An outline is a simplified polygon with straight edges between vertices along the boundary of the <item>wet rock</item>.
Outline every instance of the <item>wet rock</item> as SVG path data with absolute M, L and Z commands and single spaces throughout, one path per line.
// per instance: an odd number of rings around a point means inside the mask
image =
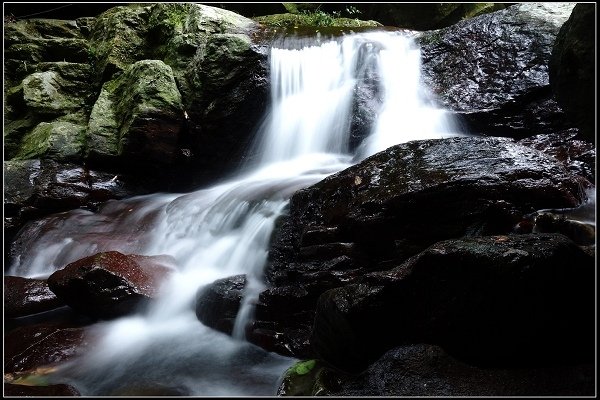
M 473 133 L 521 138 L 537 134 L 551 133 L 573 127 L 555 101 L 549 84 L 548 65 L 555 39 L 561 26 L 570 15 L 574 3 L 525 3 L 511 6 L 503 10 L 479 16 L 437 31 L 426 32 L 419 37 L 422 53 L 424 82 L 439 99 L 442 105 L 460 115 Z
M 160 285 L 167 280 L 170 274 L 174 272 L 174 261 L 171 257 L 157 256 L 126 255 L 114 251 L 110 251 L 87 257 L 69 264 L 64 268 L 51 274 L 48 279 L 48 285 L 55 294 L 68 305 L 83 314 L 94 317 L 108 319 L 132 313 L 160 295 Z
M 450 356 L 440 346 L 421 344 L 399 347 L 389 351 L 357 377 L 344 376 L 338 385 L 339 389 L 329 394 L 337 396 L 480 396 L 588 396 L 594 393 L 594 369 L 592 364 L 585 365 L 565 365 L 529 368 L 500 369 L 496 368 L 481 368 L 466 364 Z
M 4 275 L 4 313 L 5 317 L 12 318 L 38 313 L 55 309 L 64 305 L 48 287 L 46 280 L 25 278 L 21 277 Z
M 60 384 L 43 386 L 32 386 L 17 384 L 4 383 L 4 395 L 7 396 L 30 397 L 52 397 L 75 396 L 81 396 L 80 392 L 72 386 L 64 384 Z
M 232 333 L 236 317 L 238 313 L 241 301 L 243 297 L 246 280 L 246 275 L 238 275 L 231 277 L 218 280 L 207 286 L 199 289 L 196 300 L 196 315 L 201 322 L 208 326 L 228 334 Z
M 439 242 L 392 270 L 367 275 L 363 283 L 330 290 L 319 298 L 311 342 L 323 359 L 342 370 L 353 372 L 362 370 L 386 351 L 398 345 L 420 343 L 438 344 L 454 357 L 474 365 L 489 367 L 511 367 L 564 365 L 590 362 L 594 356 L 594 259 L 561 234 L 530 234 L 468 238 Z
M 52 324 L 38 324 L 17 328 L 7 333 L 4 339 L 4 373 L 18 373 L 35 370 L 41 368 L 48 368 L 71 359 L 83 353 L 91 338 L 86 333 L 85 328 Z
M 545 153 L 552 156 L 563 163 L 573 173 L 584 177 L 591 182 L 595 182 L 596 156 L 596 150 L 594 145 L 588 142 L 576 139 L 579 134 L 578 129 L 570 129 L 565 131 L 549 134 L 536 135 L 519 141 L 518 143 L 532 147 Z
M 569 117 L 581 131 L 581 137 L 590 142 L 595 143 L 596 139 L 594 118 L 596 111 L 594 106 L 595 100 L 595 72 L 594 68 L 596 36 L 595 31 L 595 7 L 591 4 L 576 4 L 569 18 L 560 29 L 555 41 L 549 66 L 550 83 L 558 101 Z
M 440 140 L 416 141 L 395 146 L 295 194 L 291 200 L 289 214 L 282 218 L 274 234 L 265 275 L 271 286 L 261 294 L 255 310 L 255 328 L 270 332 L 268 343 L 281 341 L 279 346 L 304 357 L 315 355 L 305 339 L 301 337 L 311 331 L 317 299 L 327 290 L 359 282 L 368 272 L 391 269 L 438 241 L 458 237 L 509 233 L 529 214 L 553 204 L 559 207 L 575 207 L 583 200 L 580 186 L 585 180 L 572 176 L 558 161 L 533 149 L 516 144 L 511 139 L 489 138 L 453 138 Z M 294 339 L 283 334 L 287 330 L 294 332 Z
M 5 191 L 4 205 L 5 209 L 4 222 L 7 235 L 4 239 L 9 239 L 28 221 L 51 213 L 64 211 L 79 207 L 88 207 L 94 209 L 100 203 L 112 199 L 119 199 L 137 194 L 144 194 L 149 192 L 156 186 L 154 182 L 136 179 L 136 176 L 111 173 L 93 170 L 70 163 L 61 163 L 50 160 L 36 160 L 4 161 Z

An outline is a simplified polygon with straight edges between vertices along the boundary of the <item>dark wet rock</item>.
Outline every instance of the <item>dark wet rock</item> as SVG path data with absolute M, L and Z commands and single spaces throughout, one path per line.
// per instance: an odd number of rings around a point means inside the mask
M 246 283 L 246 275 L 237 275 L 229 278 L 220 279 L 207 286 L 200 288 L 197 295 L 195 308 L 198 319 L 206 325 L 225 333 L 231 334 L 234 326 L 235 320 L 239 310 Z
M 537 135 L 521 140 L 517 143 L 532 147 L 554 157 L 565 165 L 572 173 L 585 177 L 591 182 L 595 182 L 596 156 L 596 147 L 591 143 L 577 139 L 579 133 L 577 129 L 569 129 L 569 130 L 548 134 Z
M 80 392 L 72 386 L 65 384 L 59 384 L 43 386 L 33 386 L 17 384 L 4 383 L 4 395 L 7 396 L 30 397 L 52 397 L 75 396 L 81 396 Z
M 41 368 L 49 368 L 83 353 L 91 338 L 82 327 L 66 326 L 54 324 L 38 324 L 17 328 L 7 333 L 4 338 L 4 373 L 17 373 L 35 370 Z
M 47 280 L 26 278 L 15 276 L 10 276 L 4 275 L 4 313 L 5 317 L 12 318 L 38 313 L 55 309 L 64 305 L 48 287 Z
M 337 396 L 422 396 L 427 397 L 466 396 L 589 396 L 594 394 L 594 368 L 592 364 L 582 365 L 564 365 L 530 368 L 499 369 L 495 368 L 480 368 L 466 364 L 450 356 L 440 346 L 421 344 L 399 347 L 389 351 L 369 367 L 366 371 L 355 377 L 346 376 L 340 379 L 338 385 L 339 389 L 329 394 Z
M 590 142 L 596 143 L 595 121 L 596 110 L 595 105 L 595 47 L 596 43 L 595 24 L 595 15 L 596 7 L 592 4 L 581 4 L 575 4 L 571 15 L 561 28 L 556 38 L 553 49 L 549 67 L 550 83 L 559 103 L 581 131 L 581 137 Z
M 574 3 L 522 3 L 498 11 L 460 22 L 447 28 L 423 33 L 419 38 L 422 52 L 424 82 L 439 99 L 444 106 L 460 115 L 474 133 L 521 138 L 537 134 L 551 133 L 573 127 L 555 101 L 549 84 L 548 65 L 555 39 L 561 26 L 568 19 Z
M 143 179 L 140 181 L 137 177 L 93 170 L 71 163 L 61 163 L 50 160 L 34 160 L 10 161 L 4 161 L 5 192 L 4 203 L 4 219 L 6 239 L 11 237 L 28 221 L 52 213 L 64 211 L 80 207 L 96 208 L 97 205 L 110 199 L 119 199 L 137 194 L 146 194 L 157 184 Z
M 48 279 L 48 285 L 55 294 L 68 305 L 83 314 L 95 317 L 108 319 L 132 313 L 150 301 L 158 297 L 160 293 L 160 287 L 174 271 L 174 260 L 167 256 L 151 256 L 127 255 L 114 251 L 110 251 L 87 257 L 72 263 L 50 275 Z
M 558 161 L 533 149 L 516 144 L 511 139 L 491 138 L 453 138 L 440 140 L 416 141 L 395 146 L 295 194 L 291 199 L 289 215 L 282 217 L 273 239 L 265 275 L 271 286 L 260 295 L 255 311 L 256 322 L 249 330 L 260 329 L 262 338 L 271 345 L 270 349 L 285 347 L 285 352 L 304 357 L 315 356 L 306 338 L 313 325 L 314 312 L 319 296 L 329 289 L 359 282 L 367 272 L 393 268 L 438 241 L 465 236 L 500 234 L 510 233 L 527 215 L 544 208 L 567 208 L 579 205 L 583 196 L 579 189 L 585 180 L 571 175 Z M 529 232 L 534 228 L 531 221 Z
M 594 361 L 594 259 L 561 234 L 531 234 L 466 238 L 439 242 L 392 270 L 369 274 L 362 283 L 329 290 L 319 299 L 311 342 L 322 358 L 340 369 L 353 372 L 362 370 L 386 351 L 398 345 L 414 343 L 430 343 L 439 345 L 456 358 L 474 365 L 489 367 L 529 367 L 584 363 Z

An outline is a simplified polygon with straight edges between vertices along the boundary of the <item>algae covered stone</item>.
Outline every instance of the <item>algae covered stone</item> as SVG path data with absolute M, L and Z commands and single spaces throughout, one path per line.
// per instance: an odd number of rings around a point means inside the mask
M 87 132 L 89 141 L 89 157 L 99 159 L 132 156 L 143 162 L 157 162 L 164 164 L 173 161 L 183 120 L 183 110 L 180 95 L 170 67 L 160 60 L 143 60 L 133 64 L 121 75 L 103 85 L 100 95 L 92 110 Z
M 19 152 L 17 154 L 16 159 L 50 158 L 60 161 L 75 161 L 82 158 L 83 153 L 86 127 L 69 122 L 63 121 L 54 121 L 49 123 L 43 122 L 41 123 L 23 138 Z

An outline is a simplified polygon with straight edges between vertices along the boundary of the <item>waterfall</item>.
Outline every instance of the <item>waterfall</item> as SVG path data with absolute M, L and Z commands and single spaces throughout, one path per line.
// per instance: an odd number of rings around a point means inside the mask
M 272 103 L 252 150 L 259 154 L 254 164 L 239 172 L 236 178 L 216 186 L 185 194 L 159 194 L 109 202 L 97 213 L 80 210 L 61 214 L 36 222 L 40 226 L 32 236 L 19 238 L 22 252 L 8 274 L 27 276 L 45 276 L 73 261 L 100 251 L 115 250 L 146 255 L 169 254 L 177 261 L 178 272 L 162 287 L 162 297 L 146 313 L 97 324 L 92 328 L 101 340 L 85 356 L 66 365 L 57 374 L 57 382 L 71 381 L 84 395 L 105 395 L 123 387 L 162 385 L 181 388 L 190 395 L 274 395 L 278 377 L 294 360 L 262 351 L 244 342 L 244 328 L 252 315 L 252 305 L 263 288 L 262 272 L 268 253 L 268 244 L 276 220 L 284 211 L 293 193 L 351 165 L 352 160 L 363 158 L 394 144 L 408 140 L 441 137 L 456 133 L 451 121 L 444 112 L 434 106 L 420 84 L 420 53 L 413 40 L 399 33 L 373 32 L 355 34 L 302 46 L 297 43 L 289 48 L 273 48 L 270 57 L 272 88 Z M 198 288 L 217 279 L 246 273 L 247 286 L 232 338 L 203 326 L 195 317 L 193 303 Z M 379 77 L 378 85 L 383 97 L 372 132 L 352 155 L 350 141 L 354 95 L 363 78 L 367 60 Z

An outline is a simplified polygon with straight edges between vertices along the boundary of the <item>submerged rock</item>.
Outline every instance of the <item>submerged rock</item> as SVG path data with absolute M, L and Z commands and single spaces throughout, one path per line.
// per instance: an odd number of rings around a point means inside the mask
M 83 314 L 94 317 L 107 319 L 129 314 L 159 296 L 161 286 L 174 271 L 174 260 L 167 256 L 153 256 L 125 255 L 115 251 L 111 251 L 87 257 L 69 264 L 64 268 L 53 273 L 48 279 L 48 285 L 55 294 L 68 305 Z

